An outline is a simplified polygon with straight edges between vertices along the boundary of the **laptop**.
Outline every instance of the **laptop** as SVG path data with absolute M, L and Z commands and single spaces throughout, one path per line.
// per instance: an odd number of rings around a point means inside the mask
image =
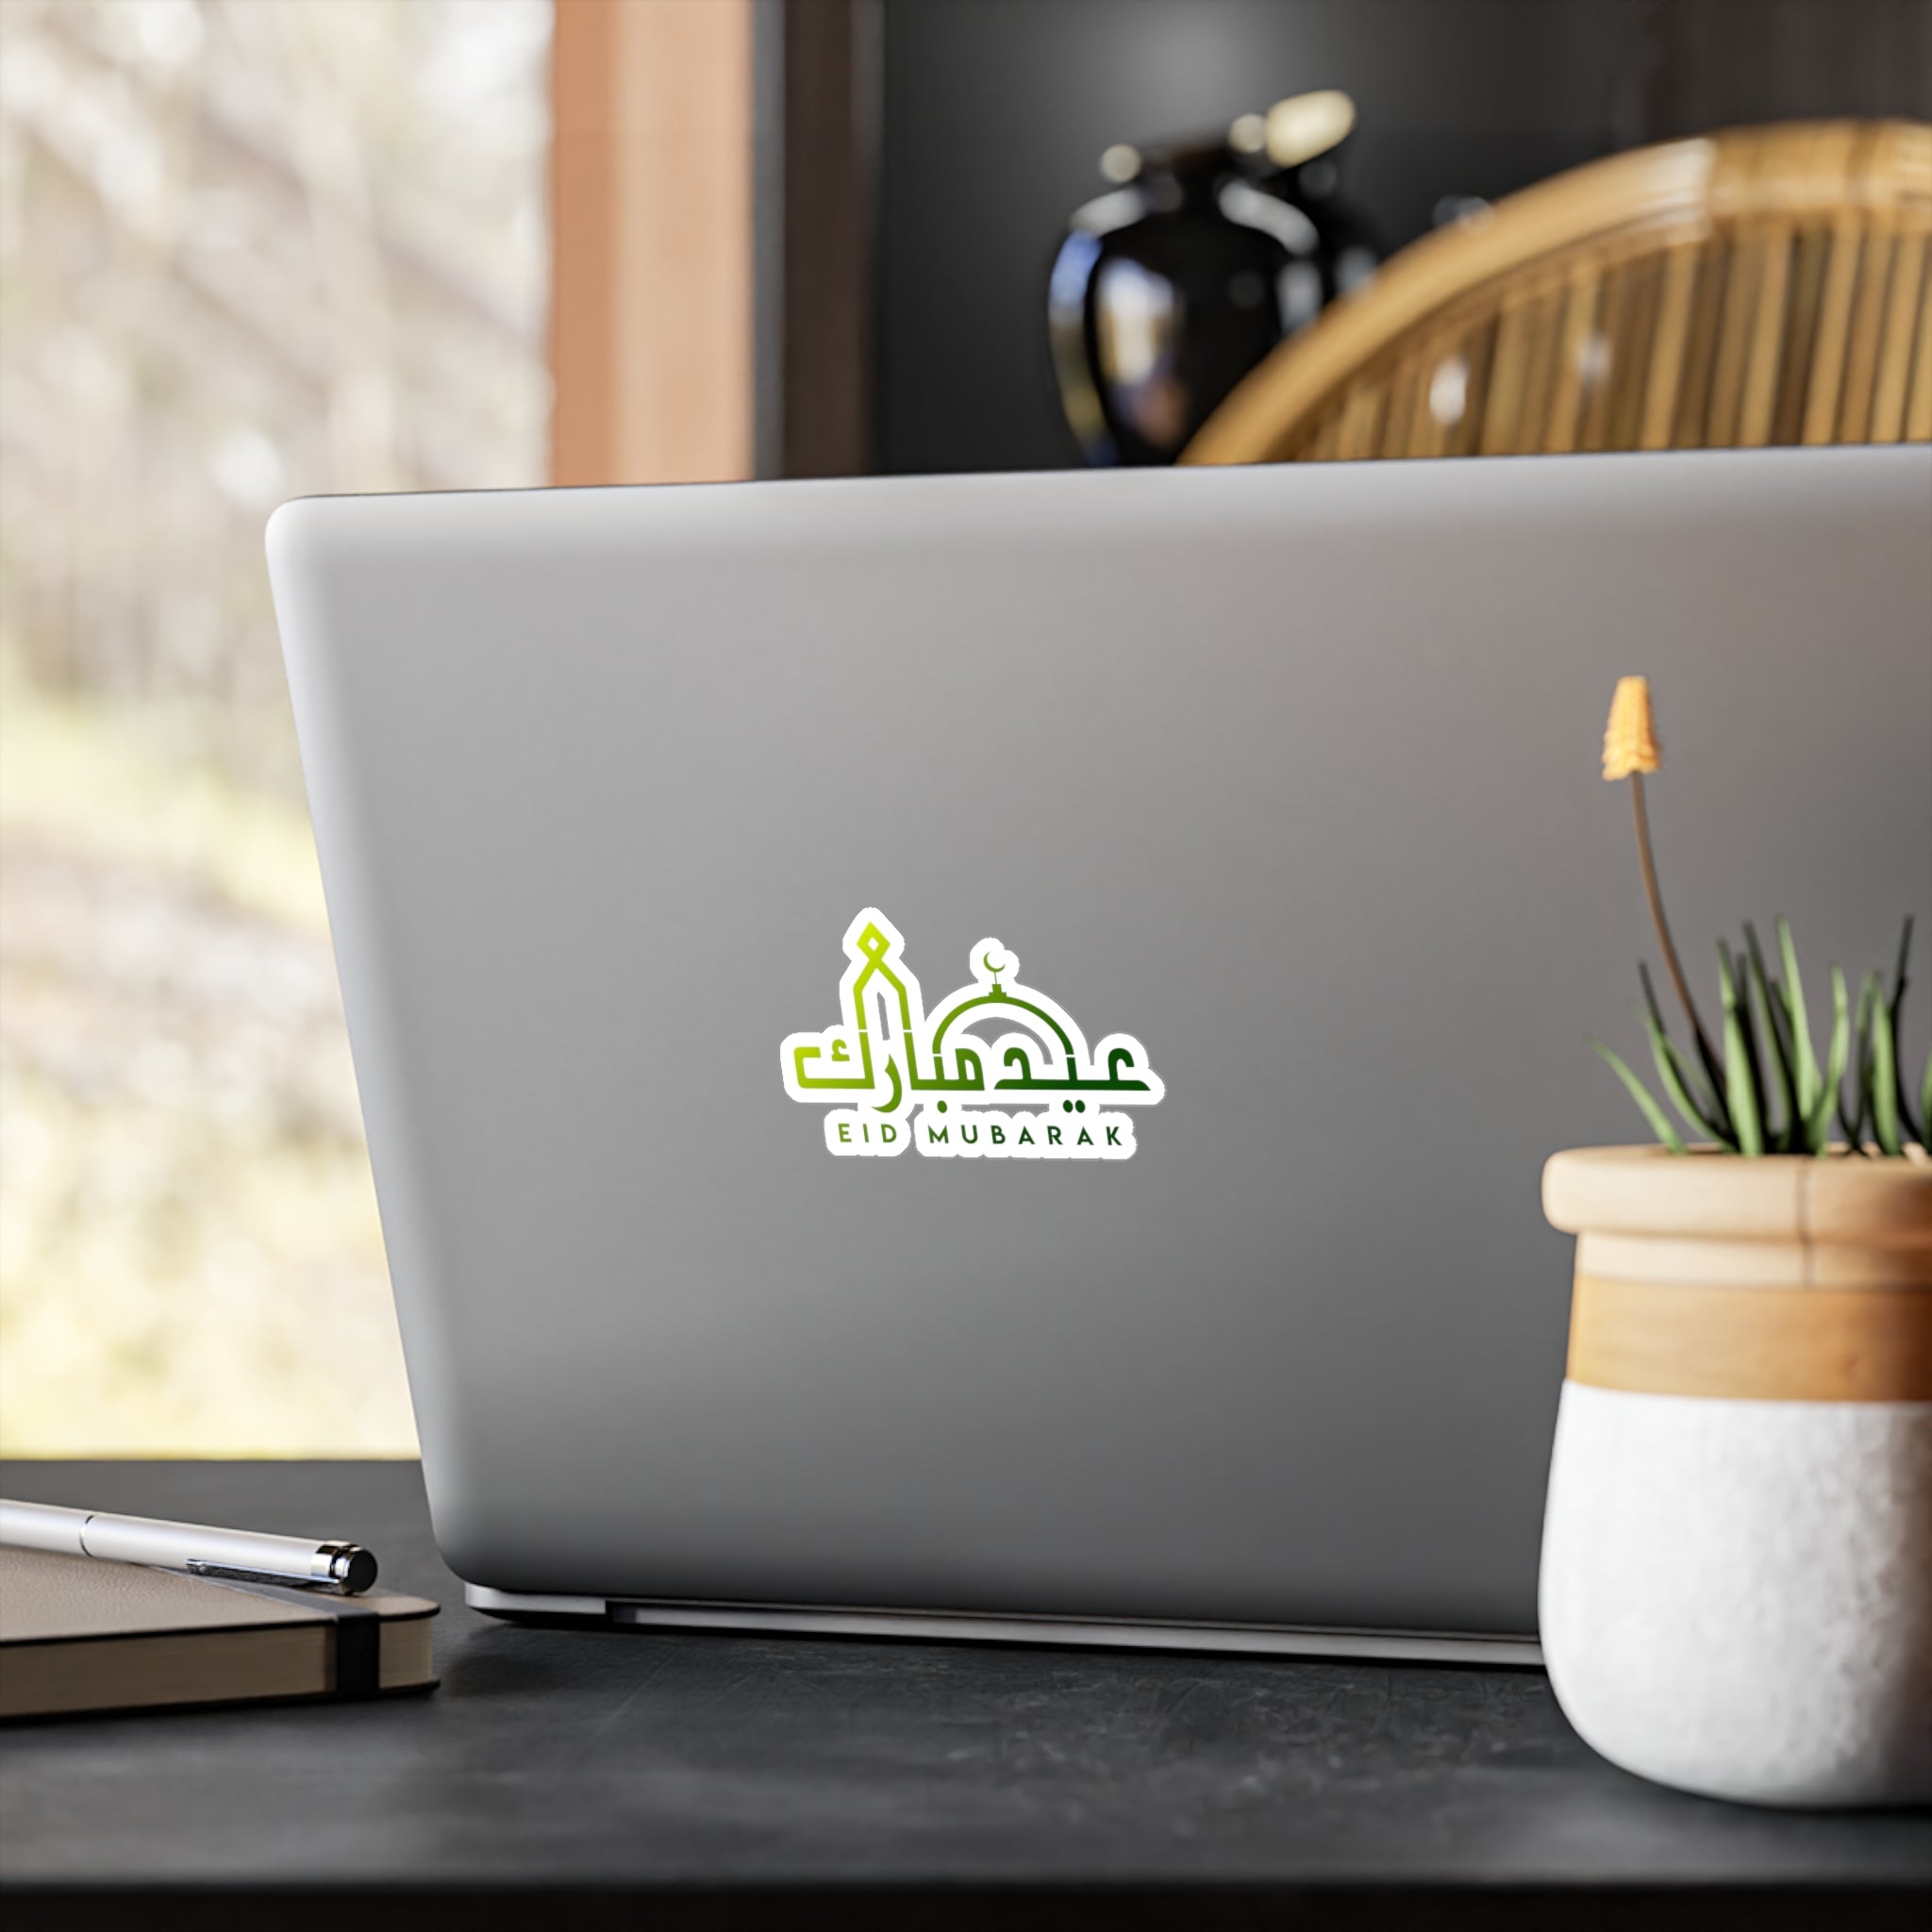
M 308 499 L 272 519 L 269 555 L 438 1541 L 475 1606 L 507 1617 L 1533 1661 L 1539 1527 L 1566 1339 L 1571 1248 L 1539 1213 L 1541 1165 L 1558 1147 L 1648 1138 L 1588 1037 L 1641 1057 L 1636 965 L 1652 951 L 1624 792 L 1599 776 L 1600 733 L 1617 676 L 1649 675 L 1667 758 L 1649 793 L 1666 903 L 1706 987 L 1717 936 L 1788 913 L 1807 978 L 1890 960 L 1903 914 L 1932 911 L 1932 449 L 1909 446 Z

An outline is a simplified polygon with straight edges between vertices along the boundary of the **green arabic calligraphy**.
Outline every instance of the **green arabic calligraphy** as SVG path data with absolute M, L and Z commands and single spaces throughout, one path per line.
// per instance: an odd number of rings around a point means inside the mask
M 1066 1112 L 1085 1114 L 1088 1101 L 1142 1107 L 1159 1102 L 1165 1090 L 1139 1040 L 1121 1032 L 1108 1035 L 1090 1050 L 1081 1028 L 1055 1000 L 1020 980 L 1020 960 L 995 939 L 982 940 L 968 954 L 973 978 L 927 1014 L 917 977 L 906 961 L 904 938 L 876 908 L 860 911 L 844 937 L 848 963 L 840 982 L 841 1021 L 824 1031 L 790 1034 L 781 1047 L 786 1092 L 794 1100 L 861 1108 L 879 1120 L 880 1133 L 852 1137 L 844 1115 L 827 1122 L 827 1143 L 835 1152 L 899 1152 L 909 1140 L 889 1125 L 923 1107 L 933 1113 L 921 1152 L 950 1153 L 961 1143 L 939 1129 L 950 1104 L 969 1108 L 1059 1102 Z M 1131 1124 L 1117 1116 L 1098 1138 L 1089 1132 L 1102 1118 L 1056 1125 L 1050 1141 L 1030 1131 L 1039 1117 L 1018 1114 L 1010 1136 L 1005 1114 L 991 1124 L 988 1147 L 1079 1158 L 1091 1145 L 1098 1158 L 1120 1158 L 1132 1152 Z M 981 1147 L 976 1128 L 961 1151 Z

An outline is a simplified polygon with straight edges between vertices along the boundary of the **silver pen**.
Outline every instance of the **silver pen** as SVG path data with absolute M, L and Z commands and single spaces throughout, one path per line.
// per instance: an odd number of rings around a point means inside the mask
M 318 1588 L 351 1595 L 367 1591 L 375 1580 L 378 1566 L 373 1554 L 354 1543 L 310 1540 L 0 1499 L 0 1543 L 180 1571 L 201 1576 Z

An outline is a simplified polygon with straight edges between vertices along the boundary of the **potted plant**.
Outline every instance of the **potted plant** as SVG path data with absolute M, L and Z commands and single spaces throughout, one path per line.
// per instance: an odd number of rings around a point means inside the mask
M 1899 1035 L 1911 933 L 1908 918 L 1889 984 L 1868 974 L 1854 1003 L 1842 973 L 1831 969 L 1829 1016 L 1814 1036 L 1789 927 L 1779 919 L 1773 950 L 1747 924 L 1739 951 L 1720 943 L 1716 1039 L 1706 1029 L 1672 941 L 1656 877 L 1642 785 L 1660 765 L 1643 678 L 1620 682 L 1605 742 L 1605 778 L 1631 783 L 1642 878 L 1665 964 L 1690 1031 L 1689 1052 L 1673 1041 L 1644 969 L 1641 1017 L 1662 1101 L 1619 1056 L 1595 1043 L 1644 1113 L 1657 1144 L 1559 1152 L 1543 1174 L 1545 1214 L 1577 1241 L 1569 1353 L 1551 1473 L 1541 1576 L 1541 1641 L 1557 1698 L 1586 1741 L 1629 1771 L 1705 1794 L 1774 1805 L 1861 1805 L 1932 1801 L 1932 1058 L 1916 1083 L 1900 1067 Z

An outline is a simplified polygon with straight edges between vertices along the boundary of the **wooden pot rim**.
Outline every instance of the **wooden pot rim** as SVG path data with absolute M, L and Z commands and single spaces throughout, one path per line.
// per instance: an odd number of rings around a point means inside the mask
M 1543 1173 L 1542 1200 L 1547 1220 L 1563 1232 L 1633 1234 L 1932 1250 L 1932 1160 L 1917 1158 L 1770 1156 L 1749 1159 L 1716 1149 L 1694 1149 L 1682 1157 L 1654 1145 L 1573 1149 L 1552 1156 Z

